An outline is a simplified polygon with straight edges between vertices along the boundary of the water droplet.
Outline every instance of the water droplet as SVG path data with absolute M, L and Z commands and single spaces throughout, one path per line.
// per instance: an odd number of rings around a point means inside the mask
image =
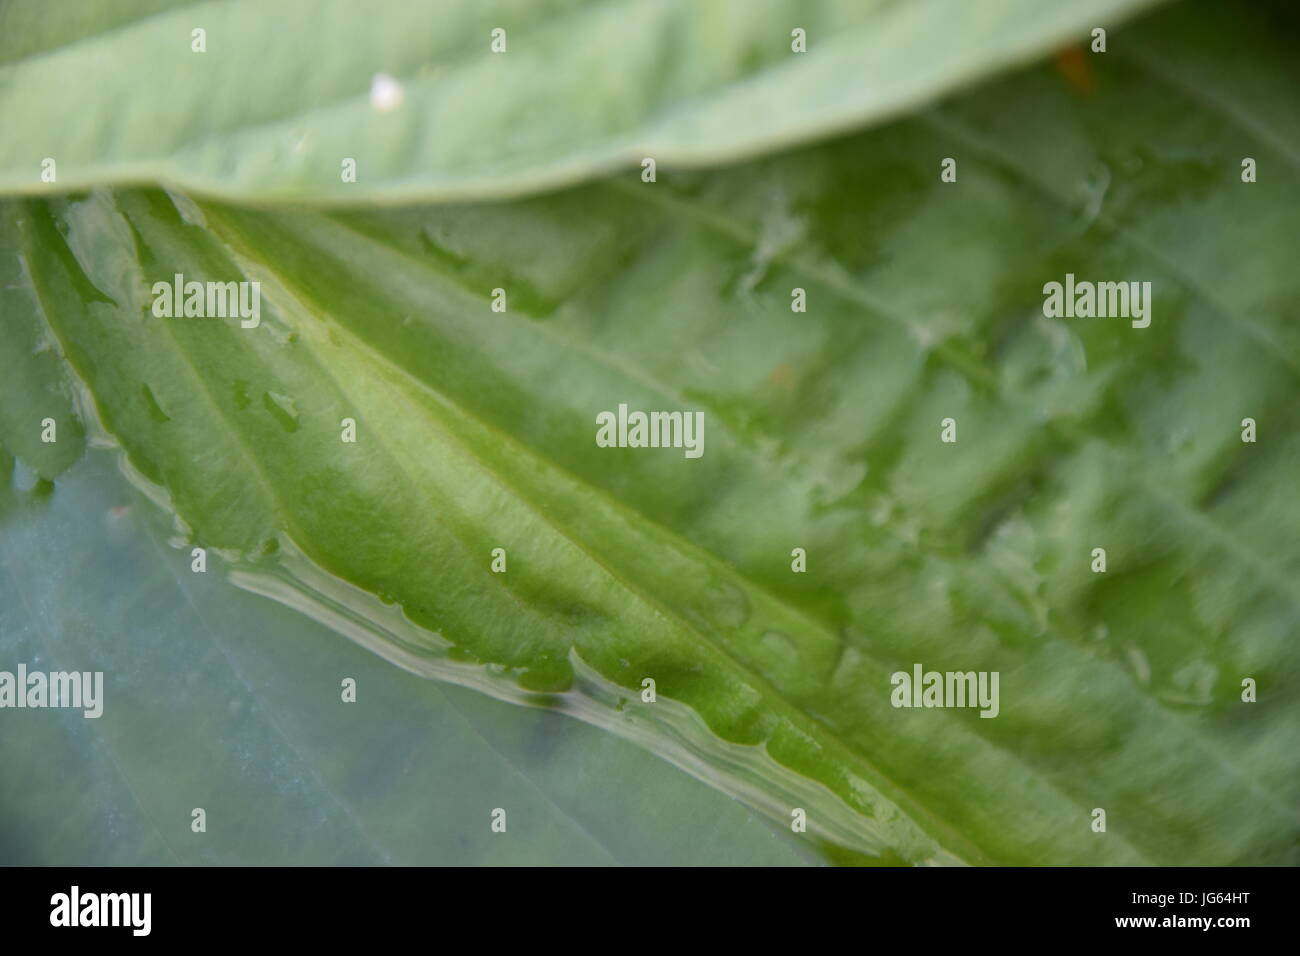
M 1130 663 L 1133 668 L 1139 683 L 1145 685 L 1149 684 L 1151 676 L 1151 671 L 1149 663 L 1144 653 L 1138 647 L 1130 645 L 1126 651 Z
M 778 663 L 779 668 L 785 668 L 794 664 L 798 657 L 798 648 L 790 636 L 780 631 L 770 630 L 764 633 L 758 644 L 765 657 Z
M 288 432 L 295 432 L 299 427 L 297 411 L 292 398 L 275 392 L 267 391 L 264 395 L 264 405 L 280 425 Z
M 157 423 L 165 423 L 170 421 L 170 417 L 164 412 L 157 400 L 148 383 L 142 385 L 142 393 L 150 418 Z
M 713 618 L 718 625 L 729 628 L 740 628 L 750 617 L 750 604 L 747 596 L 742 589 L 728 582 L 720 581 L 710 589 L 710 602 L 713 607 Z

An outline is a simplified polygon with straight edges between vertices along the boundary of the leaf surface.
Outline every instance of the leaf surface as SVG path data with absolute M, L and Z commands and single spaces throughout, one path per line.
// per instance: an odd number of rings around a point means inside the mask
M 177 512 L 195 542 L 224 551 L 240 584 L 299 608 L 412 670 L 571 713 L 633 738 L 781 821 L 805 808 L 811 836 L 837 859 L 919 863 L 1295 863 L 1300 519 L 1292 494 L 1300 458 L 1295 210 L 1300 207 L 1295 69 L 1268 17 L 1183 5 L 1115 38 L 1086 88 L 1054 66 L 1026 72 L 888 128 L 745 166 L 642 183 L 634 172 L 567 192 L 506 204 L 353 212 L 249 209 L 144 190 L 10 205 L 35 301 L 143 484 Z M 173 276 L 262 283 L 262 324 L 151 315 L 150 284 Z M 595 415 L 617 407 L 705 412 L 705 453 L 596 446 Z M 1152 321 L 1045 318 L 1042 285 L 1065 277 L 1152 282 Z M 998 672 L 1001 712 L 891 707 L 892 673 L 925 670 Z M 1222 50 L 1251 50 L 1250 72 L 1224 68 Z M 940 182 L 939 159 L 958 157 L 958 182 Z M 1240 181 L 1242 156 L 1258 159 L 1259 182 Z M 808 572 L 791 573 L 791 549 L 807 550 Z M 1242 679 L 1259 682 L 1258 703 L 1241 702 Z M 1185 78 L 1205 75 L 1219 81 L 1209 97 Z M 1244 418 L 1259 422 L 1259 442 L 1241 442 Z M 508 573 L 490 570 L 494 547 L 509 553 Z M 957 421 L 958 442 L 939 441 L 944 418 Z M 1107 549 L 1107 572 L 1089 570 L 1095 547 Z M 794 288 L 808 292 L 808 312 L 790 311 Z M 357 443 L 340 441 L 343 419 L 356 420 Z M 508 312 L 491 310 L 493 289 L 507 290 Z M 644 678 L 656 680 L 658 702 L 641 701 Z M 1106 833 L 1090 828 L 1096 807 L 1107 811 Z

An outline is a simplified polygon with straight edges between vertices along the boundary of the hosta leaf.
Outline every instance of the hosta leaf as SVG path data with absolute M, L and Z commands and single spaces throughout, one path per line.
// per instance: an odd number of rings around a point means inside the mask
M 747 156 L 899 113 L 989 71 L 1024 61 L 1099 26 L 1112 27 L 1156 0 L 980 0 L 525 0 L 293 0 L 184 3 L 130 0 L 101 5 L 14 0 L 0 9 L 0 110 L 6 134 L 0 144 L 0 191 L 34 193 L 112 182 L 161 181 L 209 194 L 256 199 L 293 197 L 335 202 L 501 196 L 570 183 L 649 156 L 668 166 L 698 165 Z M 806 32 L 806 53 L 791 52 L 796 28 Z M 492 31 L 504 29 L 505 52 L 492 52 Z M 355 160 L 355 182 L 343 182 L 343 160 Z M 53 184 L 42 179 L 47 158 L 55 161 Z M 194 30 L 202 30 L 203 52 L 195 52 Z
M 192 574 L 189 553 L 168 548 L 166 520 L 118 472 L 108 452 L 96 450 L 60 481 L 44 507 L 4 516 L 0 541 L 0 667 L 104 672 L 102 714 L 86 720 L 79 711 L 4 710 L 0 750 L 0 863 L 6 865 L 493 864 L 604 865 L 622 863 L 788 865 L 817 860 L 813 852 L 717 791 L 666 768 L 653 755 L 607 733 L 543 710 L 514 708 L 463 688 L 432 684 L 400 671 L 299 614 L 233 588 L 214 573 Z M 506 834 L 492 832 L 490 811 L 500 806 L 509 814 Z M 356 703 L 341 702 L 342 679 L 356 681 Z M 206 833 L 190 830 L 195 806 L 206 810 Z
M 25 271 L 25 259 L 21 256 L 14 221 L 8 217 L 0 217 L 0 314 L 3 318 L 4 344 L 0 351 L 0 455 L 15 455 L 46 480 L 51 479 L 80 457 L 85 431 L 74 407 L 72 392 Z M 9 468 L 0 469 L 0 480 L 8 481 Z
M 1088 67 L 1038 68 L 881 131 L 741 167 L 640 181 L 635 172 L 565 193 L 510 204 L 337 213 L 248 209 L 150 191 L 114 191 L 10 206 L 40 311 L 144 485 L 176 511 L 196 543 L 221 550 L 242 585 L 296 606 L 412 670 L 570 712 L 632 737 L 782 821 L 804 808 L 811 836 L 839 858 L 931 863 L 1295 863 L 1298 821 L 1296 748 L 1300 511 L 1296 507 L 1300 278 L 1291 264 L 1300 187 L 1296 70 L 1268 13 L 1182 5 L 1125 33 Z M 153 316 L 149 285 L 179 273 L 204 281 L 260 281 L 263 323 Z M 597 447 L 594 417 L 617 406 L 705 412 L 705 452 Z M 1151 322 L 1044 317 L 1043 284 L 1065 277 L 1152 283 Z M 1000 673 L 1000 712 L 891 707 L 891 673 L 913 668 Z M 939 181 L 942 157 L 958 159 L 958 182 Z M 791 549 L 806 549 L 807 573 L 791 573 Z M 1241 181 L 1242 158 L 1257 161 L 1258 182 Z M 491 571 L 493 548 L 508 552 L 508 572 Z M 342 420 L 356 420 L 357 443 L 340 441 Z M 790 311 L 794 288 L 806 290 L 807 313 Z M 1241 441 L 1243 419 L 1257 421 L 1259 441 Z M 1258 702 L 1242 702 L 1243 679 L 1258 682 Z M 958 441 L 940 441 L 943 419 L 955 419 Z M 642 701 L 643 678 L 656 680 L 657 702 Z M 507 291 L 508 312 L 493 311 L 494 288 Z M 1097 547 L 1109 556 L 1104 574 L 1089 566 Z

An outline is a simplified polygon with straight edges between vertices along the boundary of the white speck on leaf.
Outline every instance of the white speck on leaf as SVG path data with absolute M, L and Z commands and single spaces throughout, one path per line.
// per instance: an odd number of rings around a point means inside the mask
M 398 108 L 403 101 L 404 93 L 402 86 L 396 79 L 387 74 L 379 73 L 374 76 L 371 82 L 370 93 L 370 104 L 373 109 L 379 112 L 390 112 Z

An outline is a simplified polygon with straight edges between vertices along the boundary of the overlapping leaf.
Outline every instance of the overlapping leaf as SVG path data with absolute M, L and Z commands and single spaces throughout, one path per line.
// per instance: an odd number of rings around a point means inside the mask
M 401 201 L 516 195 L 577 181 L 648 156 L 673 167 L 731 160 L 894 115 L 985 74 L 1024 61 L 1099 26 L 1113 28 L 1157 0 L 980 0 L 531 0 L 279 0 L 270 8 L 260 0 L 213 2 L 123 0 L 94 9 L 18 0 L 0 9 L 0 192 L 46 193 L 108 182 L 161 182 L 236 199 L 297 198 L 328 202 Z M 806 53 L 793 53 L 794 30 L 805 31 Z M 43 180 L 45 159 L 55 160 L 56 182 Z M 355 161 L 355 181 L 344 182 L 343 160 Z M 195 52 L 194 30 L 202 30 L 203 53 Z

